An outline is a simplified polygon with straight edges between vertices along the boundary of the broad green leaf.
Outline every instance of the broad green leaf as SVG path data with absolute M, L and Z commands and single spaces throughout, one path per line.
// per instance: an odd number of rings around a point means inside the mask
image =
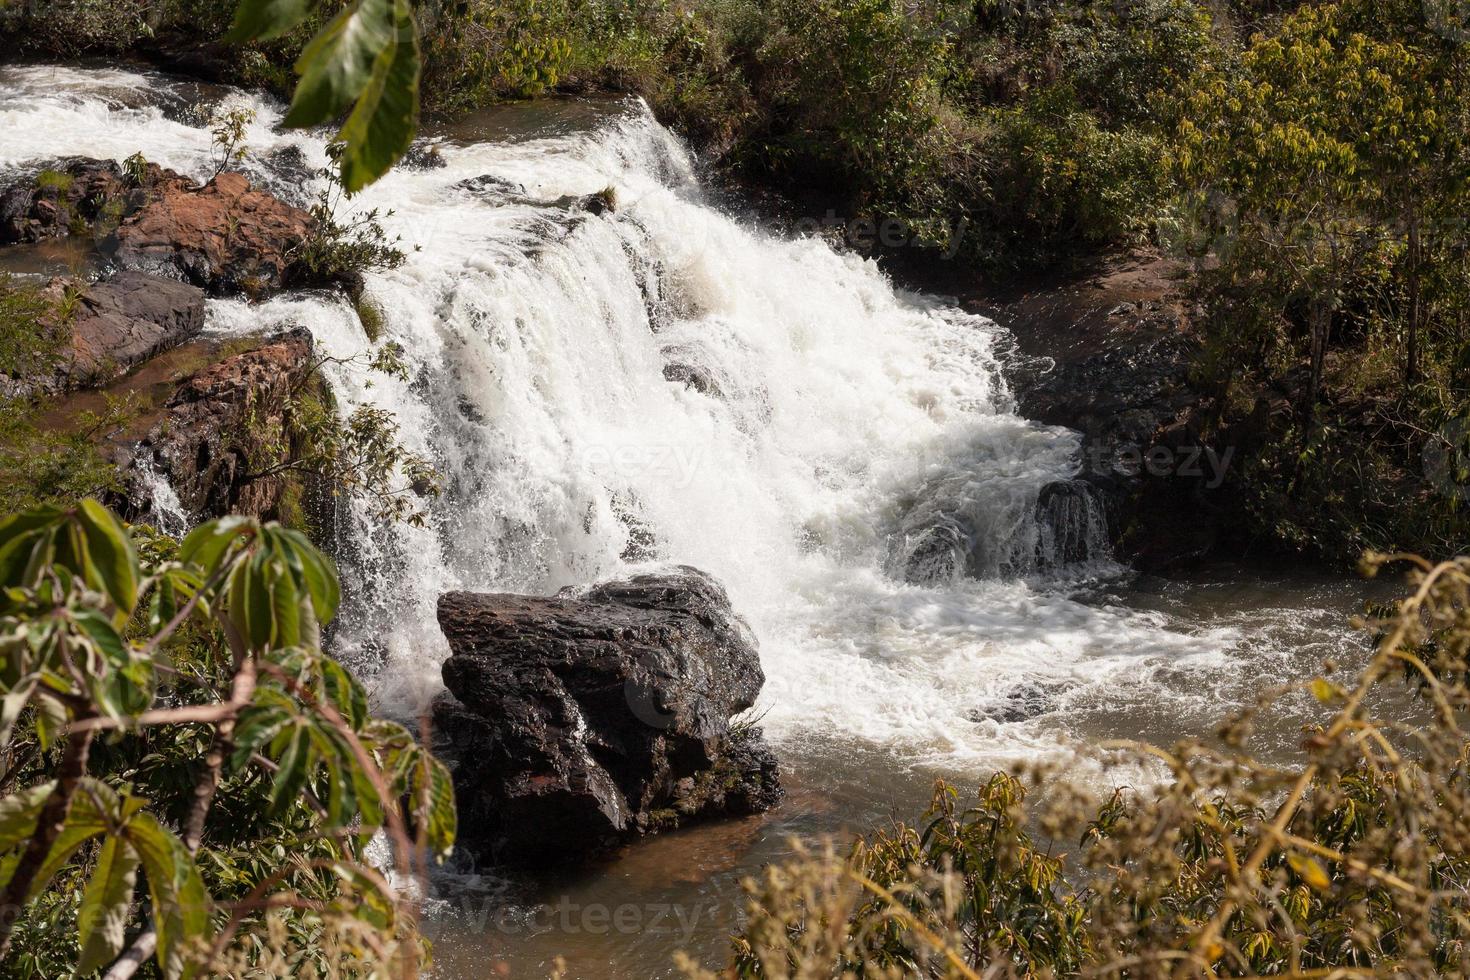
M 350 195 L 384 175 L 411 144 L 417 124 L 419 98 L 420 56 L 416 28 L 407 0 L 395 0 L 394 11 L 397 38 L 376 57 L 371 77 L 338 135 L 344 146 L 339 162 L 343 187 Z
M 295 69 L 300 78 L 295 90 L 291 107 L 284 121 L 287 127 L 307 127 L 326 123 L 340 115 L 355 100 L 368 84 L 376 59 L 394 40 L 394 22 L 392 0 L 355 0 L 334 17 L 308 44 L 295 64 Z
M 138 865 L 140 860 L 132 846 L 120 837 L 109 836 L 101 848 L 95 869 L 84 891 L 78 917 L 79 938 L 83 949 L 75 972 L 80 975 L 89 974 L 113 960 L 123 948 Z
M 0 800 L 0 851 L 9 850 L 32 836 L 40 810 L 56 784 L 51 781 L 27 789 Z
M 303 586 L 311 597 L 318 621 L 325 624 L 333 618 L 340 602 L 340 588 L 338 576 L 330 561 L 300 532 L 282 528 L 280 534 L 296 560 L 292 566 L 299 566 Z
M 80 631 L 103 656 L 110 666 L 123 667 L 131 663 L 133 658 L 121 636 L 113 626 L 111 621 L 94 610 L 84 609 L 73 612 L 71 619 Z
M 274 646 L 293 647 L 301 643 L 302 629 L 302 600 L 293 578 L 290 574 L 271 575 L 269 596 L 272 609 L 272 618 L 274 623 L 273 642 Z
M 298 799 L 314 767 L 311 740 L 305 726 L 299 724 L 292 729 L 278 760 L 279 770 L 276 774 L 270 797 L 271 813 L 281 815 Z
M 236 726 L 233 742 L 232 768 L 237 771 L 245 766 L 252 755 L 273 738 L 290 719 L 289 715 L 277 708 L 256 705 L 246 709 Z
M 16 722 L 29 702 L 41 678 L 40 673 L 30 673 L 18 680 L 0 699 L 0 749 L 8 745 Z
M 59 506 L 46 505 L 0 520 L 0 587 L 31 585 L 36 581 L 40 570 L 48 562 L 55 528 L 66 514 Z
M 95 581 L 111 600 L 124 621 L 130 616 L 137 602 L 138 581 L 140 576 L 137 555 L 132 542 L 121 522 L 109 511 L 95 500 L 85 499 L 78 506 L 77 519 L 85 539 L 91 562 L 88 572 L 89 581 Z
M 441 860 L 452 851 L 457 831 L 457 815 L 451 778 L 446 768 L 426 752 L 419 750 L 420 760 L 415 768 L 409 794 L 410 806 L 414 808 L 416 821 L 425 834 L 429 846 Z M 424 788 L 426 769 L 428 774 L 427 795 Z
M 35 727 L 38 741 L 42 751 L 47 752 L 65 737 L 69 717 L 65 707 L 57 698 L 43 694 L 34 699 L 33 703 L 36 710 Z
M 312 7 L 306 0 L 241 0 L 236 9 L 231 31 L 226 36 L 225 40 L 230 43 L 270 40 L 287 32 L 305 20 Z
M 254 521 L 248 518 L 234 516 L 219 519 L 202 524 L 187 535 L 180 547 L 179 560 L 183 563 L 196 565 L 203 569 L 206 578 L 215 571 L 230 545 L 243 533 L 256 526 Z
M 210 899 L 193 858 L 179 838 L 165 828 L 149 813 L 143 812 L 136 815 L 124 828 L 124 834 L 140 856 L 149 890 L 154 923 L 158 936 L 157 960 L 167 978 L 185 980 L 194 974 L 195 968 L 183 955 L 184 946 L 193 941 L 207 938 L 210 927 Z
M 324 656 L 319 658 L 323 692 L 332 705 L 336 708 L 354 731 L 360 730 L 367 719 L 369 707 L 366 693 L 362 687 L 341 665 Z

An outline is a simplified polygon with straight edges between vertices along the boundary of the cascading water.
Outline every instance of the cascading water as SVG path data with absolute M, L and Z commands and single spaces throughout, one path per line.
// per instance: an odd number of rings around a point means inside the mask
M 1074 480 L 1077 436 L 1018 418 L 1003 377 L 1005 337 L 992 322 L 895 289 L 874 265 L 807 239 L 791 240 L 721 212 L 702 195 L 690 154 L 637 103 L 569 103 L 514 109 L 441 135 L 442 169 L 396 170 L 352 204 L 394 210 L 384 223 L 413 250 L 401 268 L 366 276 L 365 299 L 382 313 L 383 336 L 370 341 L 353 307 L 335 292 L 290 293 L 262 303 L 210 300 L 207 330 L 220 338 L 304 326 L 336 361 L 325 368 L 344 413 L 366 402 L 393 412 L 406 447 L 435 461 L 445 481 L 423 527 L 382 524 L 365 505 L 340 509 L 344 605 L 333 651 L 371 681 L 381 710 L 413 715 L 436 693 L 446 645 L 434 619 L 436 597 L 450 589 L 546 592 L 660 562 L 691 563 L 719 577 L 759 638 L 768 682 L 759 708 L 793 796 L 760 831 L 739 822 L 649 843 L 604 875 L 512 895 L 463 876 L 427 919 L 440 975 L 480 976 L 503 955 L 541 974 L 552 955 L 569 954 L 576 976 L 665 976 L 672 947 L 696 948 L 716 963 L 725 951 L 742 875 L 783 856 L 786 834 L 820 835 L 916 811 L 933 774 L 968 782 L 1017 759 L 1065 758 L 1080 778 L 1138 778 L 1082 764 L 1067 746 L 1119 735 L 1165 741 L 1206 730 L 1227 706 L 1249 702 L 1259 684 L 1306 674 L 1346 651 L 1340 626 L 1357 593 L 1337 582 L 1206 579 L 1182 585 L 1120 578 L 1106 551 L 1106 516 L 1087 484 Z M 275 132 L 280 106 L 244 92 L 129 71 L 17 65 L 0 69 L 0 175 L 64 155 L 146 158 L 201 179 L 213 170 L 207 119 L 219 107 L 253 108 L 246 173 L 296 204 L 312 198 L 326 157 L 323 133 Z M 667 903 L 699 920 L 676 934 L 651 929 L 620 937 L 521 930 L 516 916 L 567 899 L 647 913 Z M 389 341 L 404 345 L 408 380 L 369 371 L 360 356 Z M 154 488 L 159 518 L 185 522 L 163 483 Z M 610 189 L 615 209 L 579 208 L 574 199 Z
M 438 667 L 447 650 L 433 617 L 436 597 L 450 588 L 542 592 L 619 574 L 642 562 L 692 563 L 721 579 L 761 640 L 768 683 L 760 711 L 777 746 L 867 745 L 897 764 L 999 762 L 1060 746 L 1057 735 L 974 720 L 1024 682 L 1067 692 L 1124 690 L 1158 681 L 1159 697 L 1201 698 L 1198 686 L 1165 683 L 1180 671 L 1214 669 L 1241 638 L 1233 628 L 1174 630 L 1163 615 L 1075 599 L 1048 584 L 1048 569 L 1080 559 L 1107 568 L 1100 511 L 1089 496 L 1050 489 L 1075 473 L 1076 435 L 1018 418 L 1003 378 L 994 323 L 895 288 L 873 264 L 811 239 L 783 238 L 717 210 L 701 193 L 690 153 L 637 102 L 578 104 L 481 136 L 442 140 L 443 168 L 395 171 L 352 203 L 392 211 L 386 225 L 413 248 L 401 269 L 367 275 L 366 300 L 383 313 L 384 336 L 370 342 L 351 304 L 332 292 L 288 294 L 263 303 L 211 300 L 208 330 L 223 336 L 305 325 L 336 364 L 327 369 L 344 410 L 369 402 L 395 413 L 405 446 L 434 460 L 445 480 L 425 527 L 385 526 L 361 506 L 344 515 L 346 605 L 334 652 L 369 677 L 385 710 L 414 713 L 439 689 Z M 280 106 L 248 93 L 127 71 L 25 66 L 0 69 L 0 165 L 10 168 L 71 154 L 124 158 L 133 153 L 200 178 L 212 170 L 207 117 L 220 104 L 255 109 L 246 172 L 281 195 L 302 201 L 327 158 L 322 133 L 276 132 Z M 405 347 L 409 380 L 383 377 L 348 359 L 393 340 Z M 610 190 L 613 210 L 577 208 L 574 198 Z

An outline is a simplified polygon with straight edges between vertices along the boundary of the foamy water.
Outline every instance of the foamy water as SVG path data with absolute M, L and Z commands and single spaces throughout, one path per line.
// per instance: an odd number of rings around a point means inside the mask
M 977 771 L 1015 759 L 1066 753 L 1070 737 L 1056 726 L 987 722 L 982 715 L 1022 683 L 1047 684 L 1065 705 L 1143 699 L 1165 711 L 1195 713 L 1213 706 L 1211 677 L 1239 666 L 1245 637 L 1240 625 L 1178 623 L 1167 613 L 1073 598 L 1079 582 L 1122 571 L 1103 561 L 1084 569 L 1052 567 L 1035 513 L 1040 489 L 1075 472 L 1076 435 L 1018 417 L 997 354 L 1002 333 L 991 321 L 894 288 L 875 265 L 812 240 L 777 237 L 712 207 L 700 189 L 692 155 L 637 102 L 597 111 L 596 121 L 507 141 L 443 143 L 444 169 L 393 172 L 352 204 L 394 210 L 384 223 L 413 250 L 401 268 L 367 276 L 367 298 L 384 312 L 384 337 L 404 345 L 411 376 L 405 383 L 350 364 L 327 368 L 345 411 L 367 402 L 394 412 L 406 446 L 433 459 L 446 481 L 423 529 L 382 525 L 361 507 L 348 514 L 343 574 L 348 598 L 336 653 L 370 678 L 382 707 L 412 713 L 437 691 L 446 645 L 433 618 L 437 595 L 451 589 L 545 592 L 667 562 L 693 564 L 719 577 L 759 638 L 768 682 L 758 709 L 779 751 L 849 744 L 880 753 L 893 764 Z M 192 87 L 130 72 L 17 66 L 0 70 L 0 164 L 9 167 L 70 154 L 123 158 L 133 153 L 201 178 L 213 169 L 201 98 L 257 111 L 248 136 L 251 176 L 300 201 L 313 187 L 275 163 L 290 148 L 312 168 L 326 164 L 323 134 L 274 131 L 281 107 L 252 94 Z M 228 336 L 306 326 L 326 352 L 343 359 L 374 349 L 352 308 L 337 294 L 288 294 L 266 302 L 210 301 L 209 331 Z M 946 535 L 938 574 L 907 575 L 905 561 L 933 528 Z M 619 206 L 595 217 L 551 203 L 612 187 Z M 462 185 L 486 174 L 524 189 L 510 195 Z M 667 365 L 697 374 L 705 391 L 664 377 Z M 646 536 L 654 543 L 651 557 L 629 547 Z

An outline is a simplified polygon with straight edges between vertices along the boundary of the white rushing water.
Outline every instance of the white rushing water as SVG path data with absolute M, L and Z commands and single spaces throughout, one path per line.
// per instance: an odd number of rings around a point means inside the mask
M 383 338 L 404 345 L 411 375 L 405 383 L 352 364 L 329 369 L 344 408 L 371 402 L 396 414 L 406 446 L 433 459 L 446 480 L 425 527 L 381 526 L 362 508 L 349 515 L 343 571 L 350 601 L 336 639 L 338 654 L 371 675 L 382 704 L 407 713 L 439 690 L 439 664 L 448 651 L 434 619 L 435 598 L 448 589 L 542 592 L 621 574 L 645 561 L 688 563 L 718 576 L 760 639 L 768 683 L 759 709 L 779 748 L 829 740 L 870 745 L 903 763 L 994 763 L 1056 749 L 1056 738 L 1034 727 L 975 719 L 1025 684 L 1092 698 L 1152 691 L 1165 672 L 1218 670 L 1240 638 L 1233 629 L 1180 631 L 1163 615 L 1071 599 L 1064 584 L 1110 567 L 1058 568 L 1044 559 L 1099 533 L 1094 523 L 1048 530 L 1035 521 L 1040 489 L 1075 472 L 1076 435 L 1017 417 L 997 354 L 1001 331 L 992 322 L 895 289 L 875 265 L 812 240 L 773 235 L 713 208 L 701 192 L 690 153 L 637 103 L 586 113 L 596 121 L 477 143 L 443 143 L 443 169 L 395 171 L 352 204 L 394 210 L 385 224 L 417 249 L 399 269 L 368 275 L 366 297 L 385 314 Z M 16 66 L 0 70 L 0 165 L 8 167 L 69 154 L 123 158 L 132 154 L 202 177 L 212 156 L 199 97 L 252 107 L 258 116 L 248 135 L 252 176 L 299 201 L 311 184 L 283 163 L 325 164 L 323 134 L 276 133 L 281 107 L 253 95 L 207 91 L 130 72 Z M 352 308 L 336 294 L 285 294 L 268 302 L 210 301 L 209 330 L 228 335 L 306 326 L 326 352 L 343 359 L 374 349 Z M 615 213 L 577 216 L 551 201 L 613 188 Z M 1158 698 L 1206 697 L 1196 685 L 1160 685 Z M 1084 500 L 1059 512 L 1096 518 Z

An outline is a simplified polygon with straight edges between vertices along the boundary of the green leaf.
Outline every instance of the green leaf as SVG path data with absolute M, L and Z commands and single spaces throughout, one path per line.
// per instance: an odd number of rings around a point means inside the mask
M 340 602 L 340 586 L 338 576 L 331 562 L 300 532 L 282 528 L 281 536 L 287 547 L 291 551 L 302 576 L 302 585 L 311 597 L 318 621 L 324 625 L 333 618 Z
M 203 569 L 206 577 L 214 571 L 231 543 L 245 532 L 255 527 L 256 523 L 248 518 L 233 516 L 207 522 L 197 527 L 186 536 L 179 550 L 179 560 L 185 564 L 195 564 Z
M 278 816 L 282 814 L 300 797 L 302 789 L 311 773 L 313 762 L 310 737 L 304 725 L 298 725 L 292 729 L 278 762 L 279 768 L 270 797 L 271 813 Z
M 452 851 L 457 832 L 457 815 L 451 778 L 446 768 L 426 752 L 420 751 L 420 760 L 415 769 L 409 796 L 411 806 L 415 808 L 418 823 L 424 829 L 427 841 L 435 854 L 442 860 Z M 428 787 L 425 795 L 424 782 L 426 768 L 428 776 Z
M 225 40 L 229 43 L 270 40 L 287 32 L 305 20 L 312 8 L 306 0 L 241 0 L 236 9 L 231 31 L 226 36 Z
M 123 621 L 130 616 L 136 604 L 139 575 L 138 558 L 132 542 L 121 522 L 109 511 L 95 500 L 87 499 L 81 502 L 77 511 L 77 520 L 85 537 L 91 563 L 86 572 L 89 581 L 93 581 L 109 596 Z
M 246 709 L 237 725 L 234 736 L 234 749 L 232 759 L 232 768 L 237 771 L 247 764 L 251 756 L 263 745 L 270 741 L 291 718 L 278 708 L 255 705 Z
M 13 733 L 15 724 L 23 712 L 36 688 L 41 677 L 40 673 L 30 673 L 20 678 L 0 699 L 0 748 L 7 746 Z
M 120 837 L 109 836 L 101 848 L 93 874 L 84 891 L 78 917 L 79 938 L 83 949 L 76 968 L 76 974 L 83 975 L 91 973 L 113 960 L 123 948 L 138 865 L 141 861 L 132 846 Z
M 271 603 L 274 626 L 273 641 L 277 647 L 295 647 L 301 642 L 303 613 L 302 601 L 294 580 L 290 574 L 275 574 L 270 577 L 269 599 Z
M 1314 857 L 1293 853 L 1288 853 L 1287 858 L 1290 865 L 1300 878 L 1315 890 L 1324 891 L 1330 887 L 1330 879 L 1320 863 Z
M 325 123 L 337 117 L 355 100 L 368 84 L 375 61 L 394 41 L 393 9 L 390 0 L 355 0 L 328 23 L 305 48 L 294 66 L 299 79 L 284 125 L 291 127 L 307 127 Z
M 383 175 L 410 146 L 417 126 L 419 81 L 421 65 L 417 34 L 411 10 L 405 0 L 396 0 L 394 8 L 397 31 L 397 39 L 379 54 L 372 68 L 372 76 L 338 135 L 344 146 L 339 162 L 343 187 L 348 194 L 357 192 Z
M 32 836 L 41 809 L 56 784 L 51 781 L 22 791 L 0 800 L 0 851 L 9 850 Z
M 137 813 L 123 831 L 141 859 L 149 890 L 154 923 L 158 936 L 157 960 L 166 977 L 186 980 L 194 974 L 196 968 L 183 956 L 183 949 L 192 941 L 207 939 L 210 926 L 210 900 L 192 856 L 179 838 L 165 828 L 150 813 Z

